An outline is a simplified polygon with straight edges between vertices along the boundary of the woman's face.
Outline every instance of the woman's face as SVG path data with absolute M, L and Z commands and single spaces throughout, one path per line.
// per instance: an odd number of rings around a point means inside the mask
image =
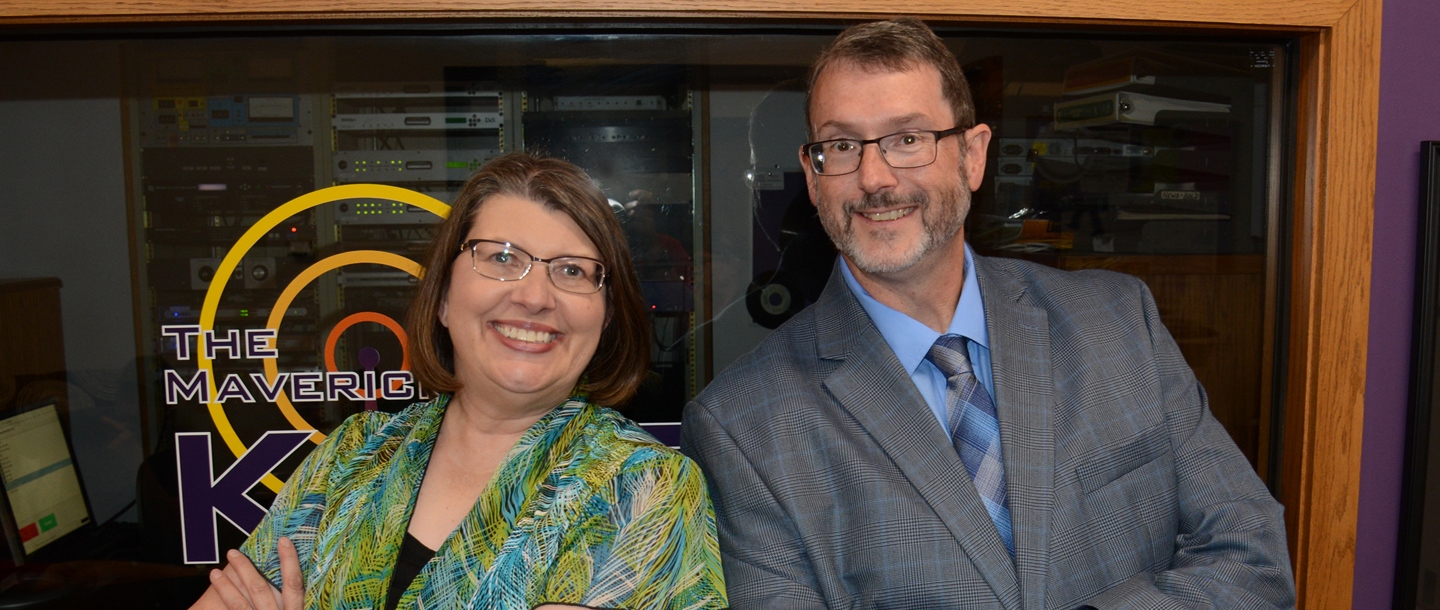
M 454 347 L 456 377 L 473 397 L 492 397 L 534 408 L 554 407 L 568 396 L 595 353 L 605 322 L 605 290 L 590 294 L 577 294 L 561 290 L 552 283 L 547 264 L 535 262 L 523 280 L 503 282 L 476 274 L 469 250 L 455 257 L 449 288 L 439 310 L 439 320 L 449 331 Z M 580 256 L 601 259 L 598 249 L 566 214 L 521 197 L 499 193 L 481 203 L 466 241 L 478 238 L 508 243 L 536 257 L 547 260 L 562 256 Z

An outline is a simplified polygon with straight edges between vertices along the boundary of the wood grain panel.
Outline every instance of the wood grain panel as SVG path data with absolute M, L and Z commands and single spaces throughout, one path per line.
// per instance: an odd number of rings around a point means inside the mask
M 1329 47 L 1330 31 L 1306 38 L 1299 48 L 1297 66 L 1299 74 L 1296 174 L 1294 178 L 1293 230 L 1290 272 L 1291 290 L 1284 418 L 1280 499 L 1286 507 L 1287 540 L 1302 607 L 1308 596 L 1299 566 L 1311 550 L 1308 536 L 1302 539 L 1299 531 L 1311 528 L 1311 511 L 1304 508 L 1313 486 L 1304 481 L 1313 474 L 1314 417 L 1316 397 L 1310 370 L 1318 366 L 1319 355 L 1312 349 L 1317 329 L 1315 323 L 1319 281 L 1314 275 L 1320 253 L 1315 238 L 1318 157 L 1324 152 L 1319 144 L 1320 114 L 1325 109 L 1319 99 L 1323 83 L 1328 81 L 1322 52 Z
M 1184 274 L 1180 275 L 1139 275 L 1153 293 L 1163 321 L 1207 394 L 1212 414 L 1224 426 L 1251 464 L 1258 466 L 1262 387 L 1263 321 L 1257 313 L 1263 308 L 1264 274 Z
M 192 0 L 124 0 L 104 3 L 82 0 L 16 0 L 0 4 L 0 23 L 81 22 L 180 19 L 233 19 L 238 17 L 257 20 L 318 19 L 430 19 L 528 17 L 565 10 L 570 16 L 656 17 L 782 17 L 824 14 L 866 17 L 911 14 L 965 18 L 1007 18 L 1092 21 L 1099 20 L 1227 24 L 1261 24 L 1269 26 L 1328 27 L 1343 15 L 1353 0 L 1207 0 L 1200 2 L 1181 0 L 1037 0 L 1021 2 L 1010 0 L 907 0 L 888 2 L 837 0 L 820 5 L 806 0 L 728 0 L 701 2 L 679 2 L 659 0 L 573 0 L 568 2 L 511 0 L 432 0 L 421 3 L 378 0 L 223 0 L 202 3 Z
M 1360 0 L 1334 27 L 1304 40 L 1301 56 L 1301 112 L 1296 218 L 1292 280 L 1291 326 L 1287 392 L 1282 500 L 1287 507 L 1287 527 L 1302 608 L 1350 608 L 1352 600 L 1368 324 L 1374 184 L 1380 33 L 1380 0 Z
M 0 326 L 0 411 L 52 398 L 56 399 L 60 420 L 68 433 L 70 427 L 67 377 L 61 304 L 61 279 L 52 277 L 0 280 L 0 319 L 6 322 Z

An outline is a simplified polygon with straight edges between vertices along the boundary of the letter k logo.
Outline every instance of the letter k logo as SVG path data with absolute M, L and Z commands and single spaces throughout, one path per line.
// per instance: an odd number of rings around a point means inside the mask
M 314 431 L 268 431 L 217 479 L 213 478 L 210 432 L 176 433 L 176 448 L 184 561 L 188 564 L 217 563 L 219 559 L 216 514 L 222 516 L 247 534 L 260 524 L 267 511 L 246 493 L 267 474 L 307 441 Z

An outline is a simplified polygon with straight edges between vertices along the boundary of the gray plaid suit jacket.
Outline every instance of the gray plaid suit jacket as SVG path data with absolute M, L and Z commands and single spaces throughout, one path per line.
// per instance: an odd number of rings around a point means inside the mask
M 1147 287 L 1134 277 L 1101 271 L 1065 272 L 1021 261 L 975 257 L 993 356 L 993 371 L 1017 557 L 1012 563 L 956 451 L 896 357 L 835 269 L 821 298 L 720 375 L 684 411 L 682 449 L 703 467 L 711 486 L 730 601 L 736 609 L 767 608 L 1005 608 L 1293 608 L 1295 595 L 1280 508 L 1208 408 L 1206 396 L 1163 325 Z

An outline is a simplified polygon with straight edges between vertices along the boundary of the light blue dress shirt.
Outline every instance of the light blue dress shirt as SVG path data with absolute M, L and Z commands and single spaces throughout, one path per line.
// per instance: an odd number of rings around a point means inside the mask
M 903 367 L 908 371 L 917 388 L 944 431 L 949 434 L 945 402 L 946 378 L 937 367 L 925 358 L 931 347 L 941 335 L 920 322 L 875 300 L 858 282 L 846 264 L 842 264 L 842 274 L 847 285 L 875 324 Z M 963 267 L 964 281 L 960 298 L 946 335 L 958 335 L 969 339 L 967 351 L 975 374 L 990 396 L 995 399 L 987 328 L 980 288 L 972 262 L 973 253 L 967 243 Z M 1000 408 L 999 401 L 995 400 L 996 407 Z

